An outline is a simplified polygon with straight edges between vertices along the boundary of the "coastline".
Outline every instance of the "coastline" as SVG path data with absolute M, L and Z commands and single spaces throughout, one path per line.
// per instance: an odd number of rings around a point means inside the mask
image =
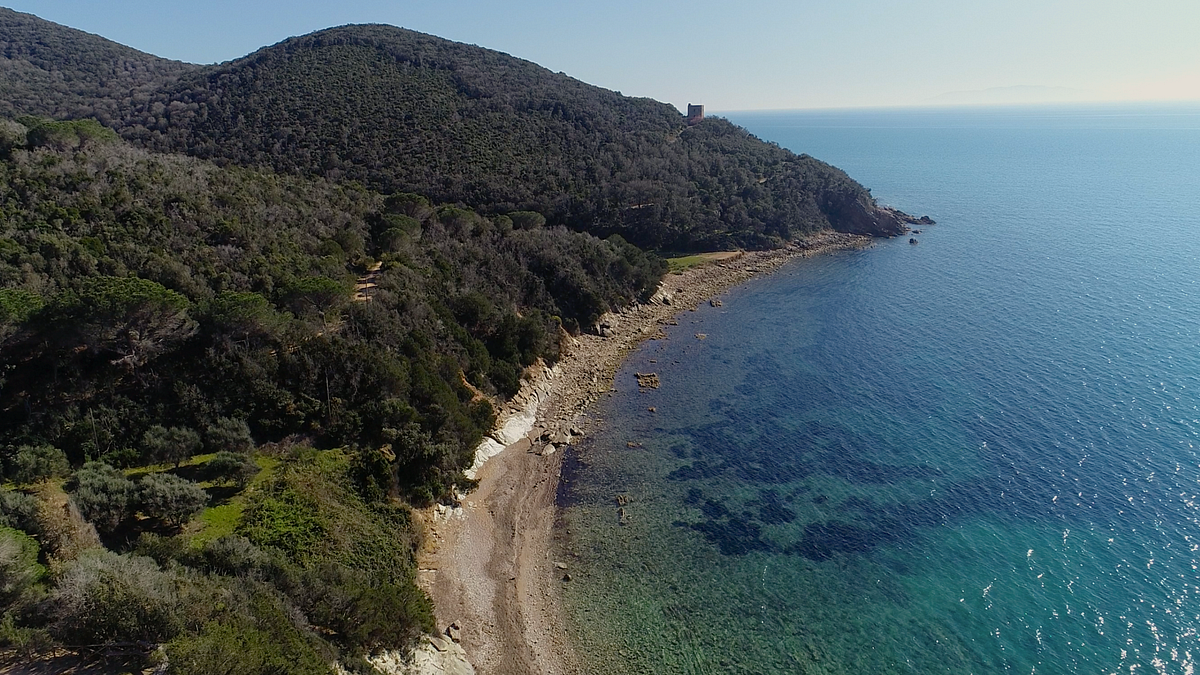
M 460 642 L 451 646 L 449 639 L 423 643 L 422 656 L 442 656 L 432 661 L 453 661 L 418 670 L 423 673 L 471 672 L 463 657 L 481 674 L 520 674 L 574 675 L 585 672 L 567 640 L 558 586 L 570 568 L 553 559 L 557 509 L 555 504 L 564 446 L 588 431 L 585 411 L 612 387 L 614 376 L 625 356 L 678 315 L 755 276 L 767 274 L 791 260 L 839 250 L 870 247 L 873 237 L 824 231 L 774 251 L 748 252 L 666 276 L 652 299 L 602 318 L 600 335 L 586 334 L 568 339 L 568 350 L 553 368 L 542 367 L 498 413 L 497 428 L 481 445 L 471 472 L 480 486 L 453 508 L 439 506 L 419 513 L 427 534 L 418 555 L 419 583 L 434 601 L 439 630 Z

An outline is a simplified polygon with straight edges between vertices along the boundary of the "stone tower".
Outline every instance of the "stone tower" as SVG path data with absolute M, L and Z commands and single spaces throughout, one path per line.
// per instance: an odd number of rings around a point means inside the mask
M 701 122 L 704 118 L 704 106 L 692 104 L 689 103 L 686 121 L 688 125 L 693 125 Z

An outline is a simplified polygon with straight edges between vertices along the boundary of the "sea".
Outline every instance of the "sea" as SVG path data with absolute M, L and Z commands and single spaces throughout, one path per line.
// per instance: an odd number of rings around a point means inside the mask
M 870 188 L 879 202 L 938 223 L 870 247 L 796 261 L 679 315 L 663 339 L 647 341 L 625 361 L 612 391 L 591 413 L 600 428 L 565 458 L 557 556 L 565 565 L 566 630 L 591 673 L 1013 673 L 1026 674 L 1193 673 L 1200 656 L 1200 131 L 1200 104 L 1129 105 L 731 113 L 725 116 L 764 140 L 830 162 Z M 659 388 L 638 388 L 636 372 L 658 374 Z

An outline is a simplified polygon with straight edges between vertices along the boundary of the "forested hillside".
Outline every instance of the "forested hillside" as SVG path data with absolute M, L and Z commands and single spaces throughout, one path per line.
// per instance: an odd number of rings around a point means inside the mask
M 194 159 L 150 154 L 114 140 L 56 141 L 31 149 L 13 148 L 0 166 L 0 332 L 4 378 L 0 396 L 0 425 L 9 441 L 55 444 L 75 462 L 138 450 L 144 431 L 154 424 L 202 429 L 223 417 L 246 419 L 263 442 L 302 432 L 330 445 L 388 443 L 384 429 L 416 424 L 435 441 L 454 445 L 446 479 L 421 484 L 440 494 L 492 422 L 486 401 L 475 401 L 460 376 L 488 394 L 515 394 L 520 370 L 539 358 L 556 359 L 561 325 L 572 331 L 654 290 L 665 266 L 622 241 L 545 227 L 535 213 L 487 218 L 455 206 L 436 207 L 422 196 L 402 192 L 388 196 L 322 181 L 216 167 Z M 378 267 L 369 301 L 351 301 L 355 279 Z M 46 137 L 45 126 L 70 129 L 87 124 L 49 122 L 26 131 L 29 139 Z M 154 460 L 135 452 L 119 462 Z
M 292 172 L 315 173 L 336 180 L 350 178 L 384 191 L 408 190 L 490 211 L 535 210 L 557 223 L 603 235 L 619 233 L 638 246 L 672 250 L 740 246 L 769 247 L 801 234 L 843 223 L 842 211 L 870 201 L 869 193 L 842 172 L 823 163 L 762 142 L 724 120 L 712 119 L 690 129 L 673 106 L 597 88 L 501 53 L 388 26 L 346 26 L 292 39 L 228 64 L 192 73 L 130 112 L 120 127 L 123 135 L 152 148 Z
M 615 233 L 644 248 L 679 250 L 777 246 L 798 235 L 825 228 L 879 234 L 899 234 L 904 225 L 893 213 L 876 210 L 869 192 L 843 172 L 820 161 L 760 141 L 729 122 L 717 118 L 689 128 L 673 106 L 597 88 L 505 54 L 389 26 L 357 24 L 288 40 L 231 63 L 199 68 L 154 61 L 159 87 L 128 94 L 109 88 L 98 94 L 92 109 L 106 113 L 99 118 L 128 139 L 150 149 L 338 181 L 353 180 L 383 192 L 408 191 L 487 212 L 538 211 L 552 223 L 603 236 Z M 56 117 L 89 115 L 56 105 L 28 111 Z M 8 78 L 14 87 L 32 87 L 23 70 L 11 69 Z M 21 35 L 0 35 L 0 39 L 21 41 Z
M 94 118 L 109 126 L 119 125 L 124 112 L 132 107 L 145 105 L 150 99 L 149 94 L 172 82 L 181 73 L 200 67 L 159 58 L 97 36 L 42 20 L 36 17 L 0 7 L 0 115 L 38 114 L 58 118 Z
M 2 126 L 0 178 L 0 458 L 5 478 L 24 489 L 0 493 L 0 550 L 0 565 L 10 564 L 26 581 L 2 602 L 9 608 L 0 641 L 11 645 L 172 643 L 177 654 L 199 649 L 232 659 L 240 647 L 223 632 L 269 624 L 258 659 L 285 659 L 284 647 L 319 665 L 337 654 L 406 645 L 430 621 L 428 602 L 413 584 L 411 543 L 417 538 L 399 501 L 423 506 L 472 484 L 461 475 L 495 418 L 487 397 L 515 394 L 524 367 L 558 357 L 560 336 L 654 290 L 666 265 L 616 237 L 606 240 L 549 226 L 535 213 L 484 216 L 409 193 L 382 194 L 317 179 L 281 176 L 133 149 L 97 123 L 24 119 Z M 397 549 L 388 561 L 356 558 L 368 543 L 322 544 L 332 522 L 385 519 L 368 547 Z M 245 588 L 229 580 L 211 581 L 231 595 L 220 612 L 195 574 L 242 574 L 247 564 L 263 585 Z M 112 603 L 135 603 L 134 613 L 80 626 L 70 603 L 93 603 L 120 615 Z M 332 609 L 309 586 L 347 595 Z M 279 624 L 270 612 L 299 612 L 305 622 Z M 358 634 L 335 623 L 365 611 Z M 68 503 L 66 524 L 50 518 L 55 503 Z M 355 281 L 366 276 L 374 287 L 356 297 Z M 64 566 L 53 578 L 37 571 L 46 563 Z M 64 598 L 68 581 L 87 597 Z M 125 555 L 100 555 L 89 540 Z M 233 518 L 213 531 L 210 519 Z M 237 562 L 211 562 L 236 552 Z M 171 571 L 170 560 L 191 572 Z

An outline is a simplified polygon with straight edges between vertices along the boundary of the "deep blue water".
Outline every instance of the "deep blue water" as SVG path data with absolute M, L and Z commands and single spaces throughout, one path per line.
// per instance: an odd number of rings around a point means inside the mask
M 725 294 L 721 308 L 703 306 L 633 355 L 617 376 L 616 393 L 594 412 L 607 424 L 572 455 L 564 491 L 564 555 L 571 559 L 574 580 L 565 585 L 573 638 L 596 672 L 697 673 L 1190 673 L 1200 650 L 1200 284 L 1200 106 L 751 113 L 728 115 L 760 137 L 832 163 L 871 188 L 878 201 L 939 221 L 915 237 L 881 241 L 871 249 L 805 260 Z M 639 392 L 633 373 L 658 372 L 661 388 Z

